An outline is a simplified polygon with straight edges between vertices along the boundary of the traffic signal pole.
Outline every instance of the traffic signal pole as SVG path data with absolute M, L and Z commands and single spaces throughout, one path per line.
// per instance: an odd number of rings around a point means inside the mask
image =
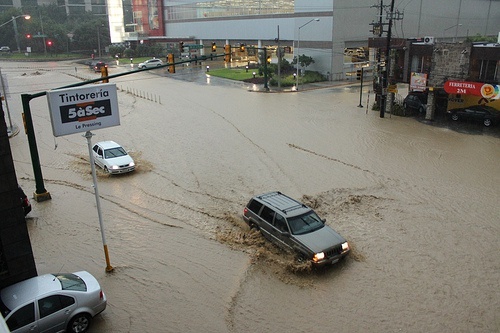
M 364 73 L 364 69 L 362 66 L 360 76 L 360 92 L 359 103 L 358 107 L 362 108 L 363 107 L 362 102 L 362 93 L 363 87 Z
M 23 120 L 28 141 L 32 163 L 36 187 L 34 194 L 34 198 L 37 202 L 49 200 L 51 199 L 50 193 L 45 189 L 37 146 L 34 131 L 33 123 L 29 104 L 31 99 L 45 95 L 46 93 L 32 95 L 26 94 L 22 94 L 21 96 L 23 108 Z

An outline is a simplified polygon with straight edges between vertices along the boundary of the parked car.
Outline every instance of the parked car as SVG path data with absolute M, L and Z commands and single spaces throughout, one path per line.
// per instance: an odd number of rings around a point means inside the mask
M 315 265 L 334 264 L 349 253 L 350 249 L 348 242 L 330 227 L 325 224 L 325 220 L 321 219 L 310 207 L 277 191 L 258 195 L 252 198 L 245 207 L 243 213 L 243 218 L 250 227 L 259 229 L 264 237 L 271 242 L 286 250 L 296 254 L 299 259 L 309 260 Z
M 132 158 L 126 151 L 122 146 L 113 141 L 104 141 L 96 143 L 93 147 L 93 155 L 95 164 L 102 168 L 105 171 L 111 174 L 126 173 L 135 170 L 135 164 Z
M 14 333 L 29 332 L 70 332 L 79 333 L 88 331 L 93 317 L 105 310 L 107 303 L 106 297 L 95 277 L 84 270 L 69 274 L 47 274 L 31 278 L 4 288 L 0 293 L 0 309 L 10 331 Z
M 138 65 L 139 70 L 140 69 L 156 67 L 163 65 L 163 63 L 161 59 L 159 59 L 153 58 L 155 59 L 150 59 L 143 62 Z
M 10 53 L 11 51 L 10 47 L 8 46 L 1 46 L 0 48 L 0 52 L 5 53 Z
M 416 110 L 420 113 L 425 113 L 427 108 L 427 94 L 424 92 L 410 92 L 405 98 L 403 102 L 403 106 L 405 110 L 412 109 Z
M 467 107 L 451 109 L 447 111 L 453 121 L 457 121 L 460 119 L 468 119 L 481 121 L 484 125 L 488 127 L 496 123 L 500 120 L 500 111 L 493 108 L 493 107 L 485 105 L 475 105 Z
M 92 64 L 93 67 L 92 67 L 95 72 L 101 72 L 101 68 L 103 67 L 107 67 L 107 64 L 105 62 L 101 61 L 98 61 Z
M 25 217 L 31 210 L 32 209 L 31 204 L 27 196 L 24 192 L 20 186 L 18 186 L 18 194 L 20 198 L 24 212 Z

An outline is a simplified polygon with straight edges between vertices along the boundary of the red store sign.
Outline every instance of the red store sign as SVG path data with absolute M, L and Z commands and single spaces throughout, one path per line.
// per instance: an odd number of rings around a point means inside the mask
M 447 81 L 444 85 L 444 89 L 447 93 L 452 94 L 463 94 L 481 96 L 488 99 L 500 99 L 500 86 L 476 82 L 456 81 Z

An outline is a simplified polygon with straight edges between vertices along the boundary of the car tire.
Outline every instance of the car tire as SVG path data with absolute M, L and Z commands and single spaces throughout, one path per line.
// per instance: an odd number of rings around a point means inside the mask
M 407 106 L 407 104 L 405 103 L 403 103 L 403 107 L 406 111 L 408 109 Z
M 254 229 L 258 231 L 260 229 L 258 225 L 256 223 L 250 222 L 249 227 L 251 228 L 249 229 Z
M 455 113 L 454 112 L 451 116 L 451 118 L 453 121 L 457 121 L 459 118 L 457 114 Z
M 486 117 L 483 121 L 484 126 L 488 127 L 491 126 L 492 122 L 491 119 L 487 118 Z
M 425 113 L 425 110 L 422 105 L 419 109 L 419 113 L 421 114 Z
M 297 250 L 296 255 L 296 261 L 300 263 L 303 263 L 307 262 L 307 258 L 305 254 L 301 252 L 298 252 Z
M 110 173 L 109 168 L 108 170 L 107 166 L 103 166 L 105 167 L 103 168 L 106 173 Z
M 73 333 L 82 333 L 87 332 L 90 327 L 91 320 L 91 316 L 85 313 L 80 313 L 73 317 L 70 321 L 68 325 L 67 331 Z

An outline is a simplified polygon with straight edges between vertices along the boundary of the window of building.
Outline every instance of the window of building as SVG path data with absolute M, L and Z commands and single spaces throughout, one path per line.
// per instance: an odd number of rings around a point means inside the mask
M 500 60 L 475 59 L 472 59 L 470 66 L 470 80 L 473 81 L 484 82 L 494 84 L 498 84 L 500 81 Z
M 166 14 L 168 20 L 201 19 L 215 17 L 227 17 L 243 15 L 257 15 L 280 14 L 294 13 L 294 0 L 262 0 L 258 1 L 248 0 L 234 0 L 232 1 L 220 0 L 218 1 L 199 2 L 191 4 L 168 6 L 171 1 L 166 1 Z

